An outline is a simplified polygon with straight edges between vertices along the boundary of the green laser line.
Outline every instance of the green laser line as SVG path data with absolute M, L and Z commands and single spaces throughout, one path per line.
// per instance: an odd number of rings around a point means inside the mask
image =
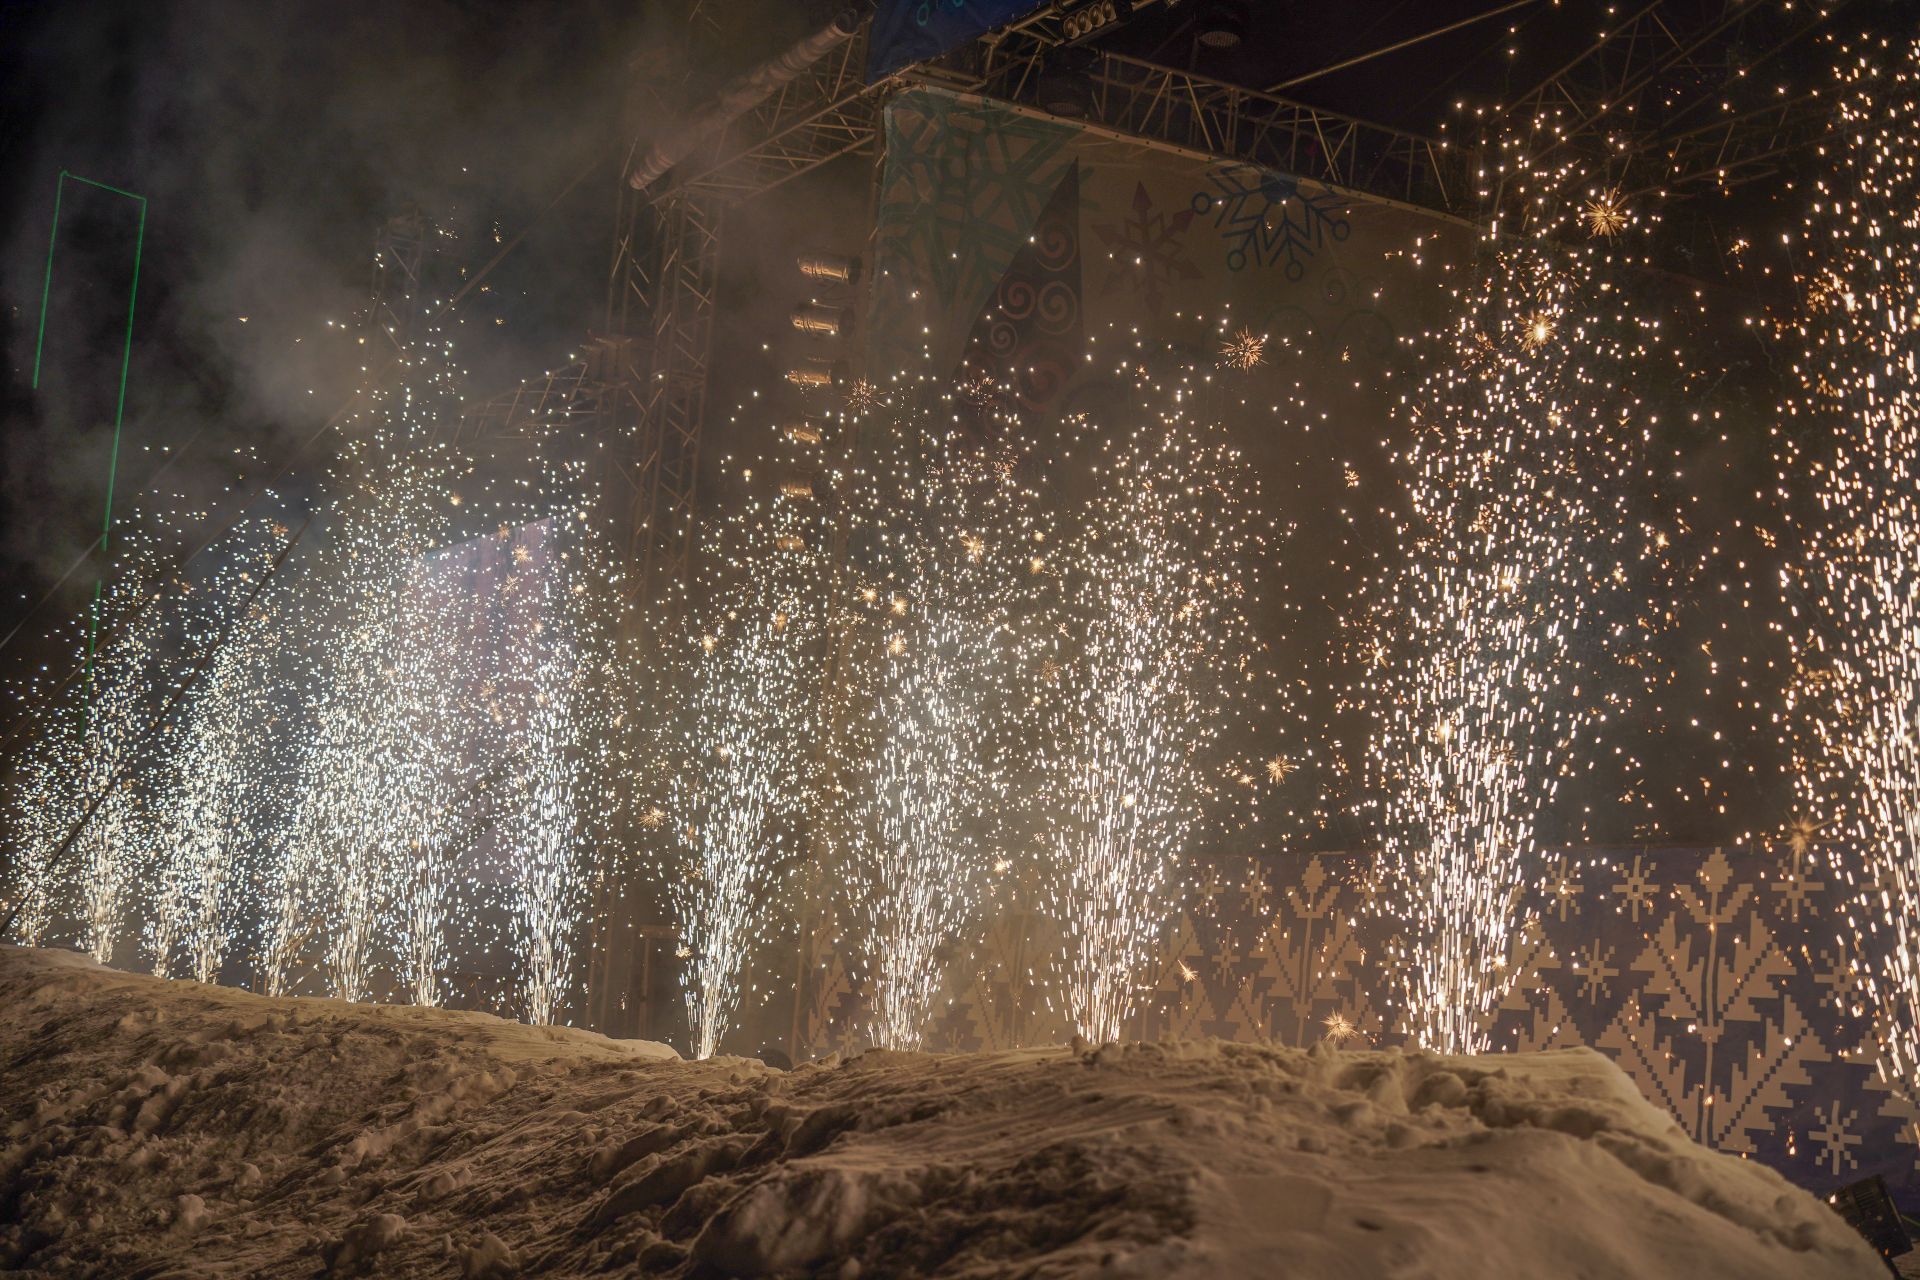
M 139 204 L 133 272 L 129 292 L 129 304 L 125 331 L 108 480 L 99 545 L 104 563 L 108 551 L 117 474 L 117 466 L 126 398 L 133 325 L 144 242 L 144 227 L 147 205 L 145 198 L 98 183 L 91 184 L 135 199 Z M 92 672 L 105 571 L 96 581 L 93 604 L 90 614 L 88 642 L 88 687 L 87 704 L 90 710 L 92 699 Z
M 102 551 L 106 551 L 117 473 L 117 461 L 126 397 L 132 333 L 144 242 L 144 227 L 147 205 L 145 197 L 130 196 L 139 203 L 135 253 L 123 347 L 123 356 L 120 374 L 113 441 L 101 541 Z M 95 183 L 109 191 L 118 190 Z
M 44 343 L 51 278 L 57 235 L 62 194 L 67 173 L 63 168 L 60 172 L 56 185 L 56 198 L 53 215 L 53 222 L 43 284 L 43 295 L 31 388 L 37 390 L 39 386 L 41 360 Z
M 144 245 L 144 227 L 148 201 L 144 196 L 61 169 L 57 182 L 53 221 L 43 285 L 43 295 L 32 385 L 38 390 L 47 323 L 48 302 L 64 184 L 69 179 L 136 201 L 139 207 L 133 270 L 131 279 L 107 486 L 98 546 L 104 559 L 109 547 L 119 448 L 121 442 L 130 364 L 131 343 Z M 84 681 L 89 716 L 93 693 L 93 668 L 105 574 L 97 578 L 89 613 Z
M 144 206 L 145 198 L 137 194 L 67 171 L 63 171 L 64 175 L 74 180 L 116 194 L 138 201 Z

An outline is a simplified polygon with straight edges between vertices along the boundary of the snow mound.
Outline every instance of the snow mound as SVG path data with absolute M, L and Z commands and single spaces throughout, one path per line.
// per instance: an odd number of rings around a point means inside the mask
M 1606 1059 L 1586 1050 L 1481 1058 L 1285 1049 L 1206 1041 L 947 1056 L 874 1052 L 779 1072 L 743 1059 L 682 1063 L 666 1047 L 443 1011 L 294 1000 L 113 972 L 71 954 L 0 947 L 0 1271 L 31 1276 L 443 1276 L 477 1280 L 603 1272 L 676 1276 L 1010 1275 L 1384 1277 L 1866 1277 L 1886 1274 L 1877 1257 L 1831 1210 L 1764 1167 L 1696 1147 Z

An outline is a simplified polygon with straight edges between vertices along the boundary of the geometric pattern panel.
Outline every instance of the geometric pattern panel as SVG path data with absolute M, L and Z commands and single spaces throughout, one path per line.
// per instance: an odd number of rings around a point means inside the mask
M 917 88 L 897 96 L 885 110 L 886 145 L 875 231 L 876 274 L 870 299 L 870 363 L 878 369 L 919 368 L 922 348 L 930 348 L 933 368 L 950 371 L 958 362 L 962 343 L 1016 255 L 1029 244 L 1036 225 L 1071 163 L 1066 147 L 1080 135 L 1073 127 Z
M 1735 849 L 1587 849 L 1551 854 L 1506 962 L 1519 977 L 1489 1027 L 1496 1047 L 1519 1050 L 1588 1045 L 1610 1057 L 1697 1142 L 1764 1162 L 1817 1194 L 1878 1172 L 1907 1206 L 1920 1204 L 1914 1110 L 1879 1081 L 1868 1052 L 1870 1028 L 1835 933 L 1838 892 L 1821 851 L 1795 841 Z M 1189 898 L 1166 922 L 1128 1034 L 1141 1039 L 1210 1036 L 1304 1047 L 1322 1040 L 1358 1045 L 1400 1042 L 1380 961 L 1388 940 L 1370 903 L 1375 865 L 1372 856 L 1323 853 L 1301 857 L 1220 858 L 1197 867 Z M 1059 942 L 1045 917 L 1011 912 L 981 931 L 972 954 L 951 974 L 950 1002 L 929 1037 L 928 1049 L 954 1051 L 990 1050 L 1064 1041 L 1070 1030 L 1056 1003 Z M 811 926 L 811 984 L 802 991 L 795 1038 L 804 1054 L 863 1046 L 866 1014 L 860 983 L 834 957 L 835 922 L 820 918 Z

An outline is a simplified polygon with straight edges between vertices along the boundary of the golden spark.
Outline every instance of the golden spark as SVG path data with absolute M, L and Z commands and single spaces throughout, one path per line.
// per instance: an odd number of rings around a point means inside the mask
M 1596 237 L 1611 237 L 1624 230 L 1627 224 L 1627 217 L 1621 194 L 1617 188 L 1613 188 L 1587 202 L 1584 210 L 1589 232 Z
M 1796 855 L 1804 855 L 1810 851 L 1815 835 L 1827 824 L 1813 822 L 1805 818 L 1796 820 L 1788 826 L 1789 849 Z
M 1267 335 L 1254 333 L 1249 329 L 1243 328 L 1229 338 L 1222 341 L 1220 352 L 1220 364 L 1241 371 L 1249 371 L 1264 363 L 1264 348 L 1267 342 Z
M 1553 338 L 1554 327 L 1551 315 L 1544 311 L 1536 313 L 1524 322 L 1521 338 L 1521 345 L 1528 350 L 1534 350 L 1543 346 Z

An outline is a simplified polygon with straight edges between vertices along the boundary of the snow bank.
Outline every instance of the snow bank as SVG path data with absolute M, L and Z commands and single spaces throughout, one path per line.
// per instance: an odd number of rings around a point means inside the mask
M 1586 1050 L 1478 1059 L 1376 1052 L 1304 1052 L 1210 1041 L 951 1056 L 873 1053 L 779 1072 L 742 1059 L 681 1063 L 664 1047 L 445 1011 L 292 1000 L 118 973 L 71 954 L 0 948 L 0 1267 L 24 1275 L 502 1277 L 585 1273 L 869 1277 L 899 1274 L 1334 1277 L 1872 1277 L 1885 1269 L 1832 1211 L 1764 1167 L 1695 1147 L 1606 1060 Z

